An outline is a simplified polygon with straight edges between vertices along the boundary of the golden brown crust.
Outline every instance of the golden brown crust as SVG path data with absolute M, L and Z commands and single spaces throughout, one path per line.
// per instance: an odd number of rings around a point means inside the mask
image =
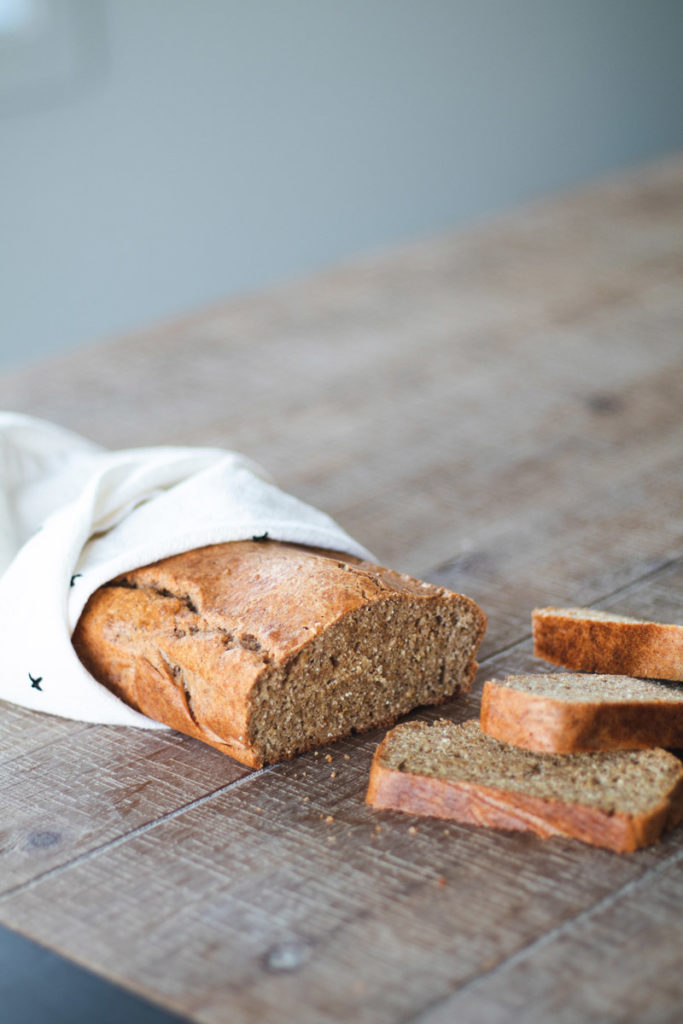
M 532 831 L 543 838 L 558 836 L 578 839 L 586 843 L 619 852 L 631 852 L 655 842 L 666 828 L 672 827 L 683 820 L 683 776 L 668 797 L 648 812 L 633 816 L 617 812 L 609 814 L 597 807 L 546 799 L 468 782 L 414 774 L 389 768 L 382 763 L 383 751 L 390 737 L 389 732 L 378 748 L 373 759 L 366 801 L 375 808 L 393 810 L 500 829 Z
M 435 602 L 458 600 L 473 615 L 473 654 L 485 630 L 485 616 L 470 599 L 343 554 L 272 542 L 244 541 L 196 549 L 130 572 L 95 592 L 87 603 L 72 639 L 78 655 L 91 673 L 128 703 L 145 714 L 191 736 L 195 736 L 252 767 L 261 767 L 264 759 L 250 735 L 251 699 L 258 684 L 280 667 L 288 667 L 310 643 L 346 617 L 375 604 L 411 601 L 427 608 Z M 460 690 L 469 689 L 477 666 L 472 656 L 459 681 Z M 398 715 L 388 706 L 372 725 L 391 724 Z M 325 737 L 331 741 L 353 729 L 353 720 L 347 729 Z M 435 704 L 450 694 L 439 693 L 434 700 Z M 297 750 L 315 745 L 303 742 Z
M 481 730 L 496 739 L 526 749 L 539 752 L 572 753 L 619 749 L 646 749 L 654 747 L 683 748 L 683 698 L 680 703 L 648 701 L 603 702 L 578 699 L 570 701 L 528 692 L 490 679 L 484 683 L 481 708 Z
M 683 626 L 648 622 L 622 622 L 563 614 L 564 609 L 544 608 L 532 611 L 532 624 L 535 655 L 548 661 L 574 670 L 683 681 Z

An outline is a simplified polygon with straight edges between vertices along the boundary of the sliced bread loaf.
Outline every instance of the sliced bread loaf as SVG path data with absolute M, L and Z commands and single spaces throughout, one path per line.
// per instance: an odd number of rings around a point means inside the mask
M 532 622 L 535 656 L 571 669 L 589 672 L 598 672 L 683 681 L 683 626 L 657 623 L 630 618 L 592 609 L 547 607 L 532 611 Z
M 563 753 L 617 749 L 643 749 L 651 747 L 683 747 L 683 684 L 655 682 L 619 675 L 551 673 L 511 676 L 503 681 L 491 680 L 484 684 L 481 708 L 481 727 L 484 732 L 495 738 L 530 750 Z
M 656 841 L 664 829 L 673 826 L 683 818 L 683 766 L 677 758 L 661 749 L 562 755 L 534 754 L 498 741 L 482 733 L 475 719 L 461 724 L 441 720 L 434 723 L 412 722 L 401 724 L 389 732 L 374 755 L 367 800 L 372 806 L 499 828 L 529 830 L 543 836 L 561 835 L 620 852 L 632 851 Z
M 390 723 L 420 704 L 435 704 L 470 688 L 477 666 L 475 658 L 487 617 L 471 599 L 343 554 L 269 541 L 243 541 L 196 549 L 127 573 L 96 591 L 87 603 L 72 640 L 87 670 L 124 700 L 147 715 L 214 746 L 252 767 L 276 761 L 351 733 Z

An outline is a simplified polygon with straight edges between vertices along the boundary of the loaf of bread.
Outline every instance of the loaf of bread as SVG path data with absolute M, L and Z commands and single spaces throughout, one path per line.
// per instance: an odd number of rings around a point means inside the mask
M 198 738 L 250 766 L 259 767 L 353 733 L 389 723 L 418 705 L 437 703 L 470 688 L 477 667 L 475 656 L 487 623 L 483 611 L 469 598 L 345 555 L 266 540 L 226 543 L 189 551 L 123 575 L 95 592 L 87 603 L 72 639 L 81 661 L 96 678 L 137 710 L 182 732 Z
M 650 622 L 585 608 L 550 608 L 534 609 L 532 613 L 532 624 L 535 655 L 553 663 L 579 671 L 604 673 L 683 681 L 683 626 Z
M 657 746 L 675 748 L 683 748 L 683 684 L 656 682 L 624 676 L 592 674 L 552 673 L 510 676 L 503 681 L 491 680 L 484 684 L 481 708 L 481 727 L 484 732 L 497 739 L 529 750 L 562 753 L 618 749 L 643 749 Z
M 663 750 L 605 752 L 590 754 L 535 754 L 498 741 L 482 733 L 475 719 L 459 724 L 444 720 L 433 723 L 415 722 L 400 724 L 388 733 L 373 757 L 367 801 L 371 806 L 503 829 L 530 830 L 543 837 L 560 835 L 620 852 L 632 851 L 656 841 L 663 831 L 683 819 L 683 766 L 677 758 Z

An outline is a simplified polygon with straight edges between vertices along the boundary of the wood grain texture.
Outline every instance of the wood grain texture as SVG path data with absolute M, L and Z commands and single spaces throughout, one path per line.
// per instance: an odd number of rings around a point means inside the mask
M 0 891 L 7 891 L 106 843 L 123 836 L 248 774 L 249 769 L 205 746 L 171 731 L 150 733 L 136 729 L 85 725 L 39 715 L 3 703 L 0 727 Z
M 450 1024 L 454 1021 L 466 1021 L 470 1024 L 505 1024 L 512 1020 L 541 1024 L 551 1020 L 560 1024 L 573 1024 L 578 1021 L 642 1022 L 646 1024 L 673 1024 L 683 1018 L 683 981 L 680 968 L 680 952 L 683 935 L 680 906 L 683 895 L 683 851 L 676 850 L 657 871 L 650 872 L 600 901 L 597 906 L 536 944 L 417 1018 L 420 1024 Z
M 205 443 L 237 448 L 262 462 L 284 487 L 332 513 L 385 563 L 469 594 L 490 616 L 481 677 L 532 669 L 529 613 L 534 605 L 593 605 L 658 621 L 683 622 L 683 459 L 683 157 L 560 199 L 552 199 L 470 231 L 427 242 L 220 307 L 138 336 L 82 351 L 0 379 L 0 405 L 55 419 L 106 444 Z M 513 975 L 515 985 L 546 998 L 535 960 L 563 927 L 571 931 L 630 885 L 649 893 L 683 851 L 681 828 L 653 849 L 623 858 L 568 841 L 547 841 L 374 812 L 363 804 L 375 734 L 322 751 L 253 775 L 221 755 L 189 739 L 64 722 L 4 705 L 0 717 L 0 921 L 199 1021 L 398 1022 L 445 1008 L 461 987 L 515 967 L 510 959 L 529 947 L 529 965 Z M 671 961 L 655 919 L 648 948 L 651 976 Z M 428 714 L 476 715 L 479 690 L 465 700 Z M 577 930 L 574 967 L 591 978 L 593 950 L 584 958 Z M 614 987 L 586 1005 L 620 1008 Z M 623 906 L 624 944 L 639 917 Z M 615 973 L 628 989 L 629 952 Z M 562 979 L 561 953 L 549 961 Z

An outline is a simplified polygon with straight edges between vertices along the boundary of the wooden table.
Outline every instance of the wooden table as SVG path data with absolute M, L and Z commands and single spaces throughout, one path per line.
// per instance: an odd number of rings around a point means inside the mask
M 476 690 L 442 710 L 458 720 L 477 714 L 482 679 L 541 666 L 531 655 L 529 610 L 536 604 L 585 604 L 665 621 L 683 621 L 683 156 L 558 199 L 553 198 L 482 226 L 389 253 L 7 376 L 0 381 L 0 407 L 41 414 L 114 447 L 163 443 L 214 444 L 242 450 L 266 466 L 284 488 L 331 513 L 385 563 L 463 592 L 480 602 L 490 617 Z M 377 732 L 255 772 L 186 737 L 69 722 L 3 704 L 0 719 L 2 788 L 0 922 L 195 1022 L 407 1022 L 674 1021 L 683 1017 L 683 827 L 650 849 L 624 857 L 580 844 L 371 811 L 363 800 Z

